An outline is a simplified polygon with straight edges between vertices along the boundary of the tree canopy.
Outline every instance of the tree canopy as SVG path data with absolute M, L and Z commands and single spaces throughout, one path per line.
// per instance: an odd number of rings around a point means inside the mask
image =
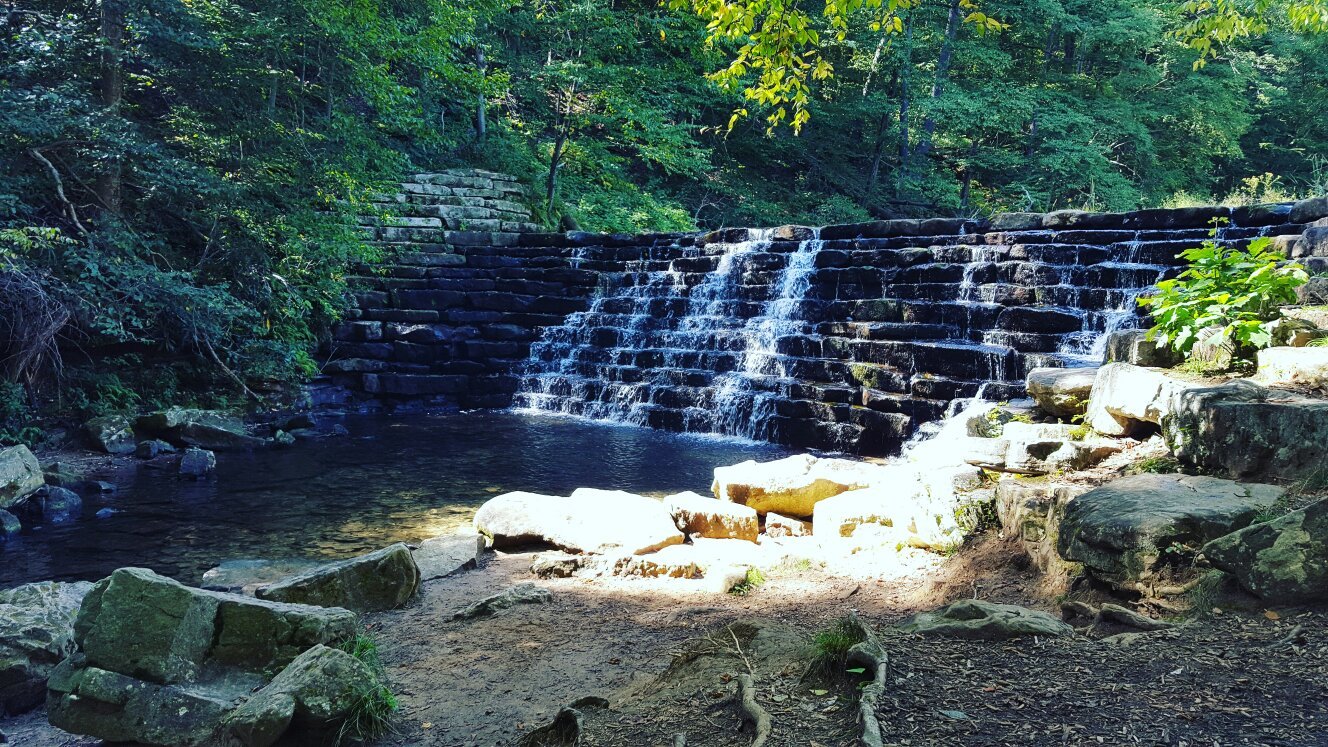
M 1320 112 L 1328 93 L 1328 44 L 1325 0 L 836 0 L 803 6 L 789 0 L 280 0 L 28 0 L 0 5 L 0 282 L 4 282 L 5 375 L 11 387 L 51 378 L 59 359 L 64 402 L 79 411 L 116 410 L 205 381 L 204 396 L 242 396 L 313 372 L 312 352 L 346 303 L 348 270 L 375 255 L 353 224 L 373 196 L 406 173 L 468 165 L 514 173 L 530 186 L 529 201 L 545 225 L 616 231 L 675 230 L 747 224 L 824 223 L 912 215 L 977 215 L 1001 210 L 1120 209 L 1218 199 L 1257 200 L 1326 190 L 1328 127 Z

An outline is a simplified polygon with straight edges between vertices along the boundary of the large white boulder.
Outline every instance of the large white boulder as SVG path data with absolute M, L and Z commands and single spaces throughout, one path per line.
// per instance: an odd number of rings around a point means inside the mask
M 975 467 L 896 464 L 883 468 L 889 471 L 890 479 L 872 487 L 843 493 L 818 503 L 813 516 L 813 535 L 820 538 L 851 538 L 864 530 L 877 536 L 885 532 L 900 545 L 943 550 L 963 538 L 964 530 L 960 523 L 961 507 L 967 502 L 966 491 L 980 483 L 980 472 Z
M 751 461 L 715 469 L 713 491 L 717 498 L 751 507 L 761 514 L 772 512 L 798 517 L 811 517 L 817 503 L 835 495 L 870 486 L 881 478 L 881 467 L 862 462 L 840 459 L 822 459 L 809 455 L 797 455 L 773 462 L 761 463 Z
M 1077 368 L 1036 368 L 1029 372 L 1026 381 L 1026 385 L 1029 395 L 1036 401 L 1041 409 L 1051 415 L 1067 421 L 1085 412 L 1097 371 L 1097 367 L 1079 367 Z
M 570 497 L 555 497 L 526 492 L 512 492 L 495 497 L 481 506 L 473 520 L 475 530 L 493 539 L 494 546 L 503 547 L 533 543 L 546 543 L 571 551 L 599 553 L 620 552 L 635 554 L 649 553 L 684 541 L 669 512 L 662 502 L 626 492 L 579 489 Z
M 1085 419 L 1086 424 L 1099 433 L 1111 436 L 1135 435 L 1146 423 L 1157 424 L 1174 409 L 1180 394 L 1196 385 L 1168 375 L 1160 369 L 1146 368 L 1125 363 L 1110 363 L 1099 369 L 1093 386 Z
M 667 497 L 664 502 L 678 529 L 688 536 L 715 539 L 737 539 L 756 543 L 760 529 L 757 511 L 745 505 L 720 500 L 688 491 Z
M 1257 355 L 1258 367 L 1255 379 L 1260 383 L 1269 386 L 1282 386 L 1312 389 L 1323 389 L 1328 387 L 1328 347 L 1274 347 L 1259 351 Z

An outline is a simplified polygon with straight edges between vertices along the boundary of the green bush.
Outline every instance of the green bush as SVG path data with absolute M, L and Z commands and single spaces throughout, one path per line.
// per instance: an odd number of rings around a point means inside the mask
M 1272 323 L 1281 317 L 1280 306 L 1297 301 L 1295 289 L 1309 279 L 1301 264 L 1289 262 L 1278 252 L 1272 249 L 1270 238 L 1258 238 L 1245 249 L 1226 248 L 1211 240 L 1181 254 L 1189 266 L 1176 278 L 1160 282 L 1156 294 L 1139 299 L 1153 316 L 1154 324 L 1148 337 L 1189 357 L 1203 330 L 1216 329 L 1214 342 L 1230 347 L 1234 358 L 1250 358 L 1258 350 L 1269 346 L 1272 341 Z

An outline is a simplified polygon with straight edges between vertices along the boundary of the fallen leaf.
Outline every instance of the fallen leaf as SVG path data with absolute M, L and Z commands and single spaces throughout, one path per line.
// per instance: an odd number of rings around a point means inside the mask
M 954 720 L 966 720 L 970 718 L 966 712 L 954 710 L 940 710 L 939 713 L 948 718 Z
M 820 696 L 828 695 L 828 691 L 823 689 L 814 689 L 810 691 L 813 695 Z
M 426 721 L 421 724 L 421 728 L 424 729 L 429 729 L 433 727 L 433 723 L 431 722 Z
M 1268 620 L 1276 621 L 1280 619 L 1280 615 L 1276 611 L 1272 610 L 1268 610 L 1263 614 Z

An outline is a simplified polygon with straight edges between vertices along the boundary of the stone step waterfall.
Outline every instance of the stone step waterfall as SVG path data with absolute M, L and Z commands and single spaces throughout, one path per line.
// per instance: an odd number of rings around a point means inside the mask
M 1159 280 L 1179 272 L 1179 253 L 1210 238 L 1214 221 L 1223 224 L 1214 240 L 1236 246 L 1265 234 L 1286 245 L 1319 215 L 1293 221 L 1290 204 L 1241 208 L 1209 207 L 1110 214 L 1075 212 L 1000 215 L 988 222 L 951 219 L 881 221 L 821 228 L 729 229 L 703 234 L 624 235 L 448 232 L 439 242 L 365 278 L 360 313 L 342 327 L 331 372 L 365 404 L 524 408 L 681 431 L 730 435 L 860 454 L 893 454 L 919 425 L 942 417 L 955 402 L 975 397 L 1000 400 L 1023 396 L 1023 378 L 1032 367 L 1075 365 L 1099 361 L 1105 332 L 1140 324 L 1136 299 Z

